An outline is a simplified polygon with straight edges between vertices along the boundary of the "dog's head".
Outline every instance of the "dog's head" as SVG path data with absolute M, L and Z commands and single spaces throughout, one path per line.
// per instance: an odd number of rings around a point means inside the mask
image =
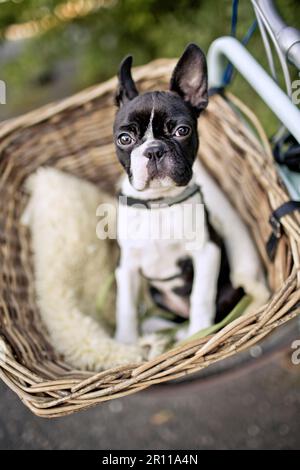
M 185 50 L 174 70 L 171 78 L 169 91 L 161 91 L 147 92 L 139 95 L 131 74 L 132 56 L 127 56 L 120 65 L 118 90 L 116 96 L 116 102 L 119 107 L 114 124 L 114 137 L 118 158 L 125 169 L 134 188 L 140 191 L 149 188 L 180 186 L 186 186 L 192 177 L 192 168 L 198 148 L 197 118 L 208 102 L 207 87 L 207 68 L 204 54 L 198 46 L 191 44 Z

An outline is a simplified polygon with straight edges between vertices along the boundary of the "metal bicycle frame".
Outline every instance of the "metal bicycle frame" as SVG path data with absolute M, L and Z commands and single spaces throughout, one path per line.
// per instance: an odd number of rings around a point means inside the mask
M 237 39 L 225 36 L 217 39 L 211 45 L 208 52 L 208 63 L 209 83 L 210 87 L 222 87 L 224 72 L 228 60 L 233 64 L 236 69 L 258 94 L 267 105 L 297 140 L 300 144 L 300 111 L 293 103 L 287 95 L 268 74 L 263 68 Z

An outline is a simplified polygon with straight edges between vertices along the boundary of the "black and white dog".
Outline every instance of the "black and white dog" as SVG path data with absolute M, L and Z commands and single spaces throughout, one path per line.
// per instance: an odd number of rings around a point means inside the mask
M 127 343 L 136 342 L 138 335 L 137 305 L 142 276 L 148 281 L 152 295 L 157 304 L 180 315 L 189 317 L 189 327 L 185 334 L 190 335 L 214 322 L 217 309 L 227 313 L 245 292 L 253 295 L 256 305 L 264 302 L 268 296 L 258 256 L 245 226 L 216 184 L 196 159 L 199 142 L 197 128 L 197 119 L 208 103 L 206 58 L 200 48 L 194 44 L 189 44 L 174 69 L 168 91 L 145 92 L 139 95 L 131 74 L 132 56 L 125 58 L 121 64 L 119 72 L 119 85 L 115 101 L 119 107 L 114 124 L 114 137 L 118 157 L 126 172 L 122 184 L 118 215 L 118 239 L 121 250 L 120 264 L 116 271 L 117 287 L 117 321 L 116 340 Z M 185 220 L 185 228 L 179 237 L 152 237 L 148 227 L 157 225 L 158 215 L 174 234 Z M 183 205 L 193 206 L 202 217 L 182 216 Z M 205 210 L 199 210 L 205 201 Z M 124 226 L 127 230 L 124 236 Z

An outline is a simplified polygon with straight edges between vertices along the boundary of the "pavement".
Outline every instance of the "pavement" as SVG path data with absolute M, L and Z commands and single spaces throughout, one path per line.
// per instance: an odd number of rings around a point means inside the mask
M 157 386 L 138 394 L 108 402 L 84 412 L 61 418 L 49 420 L 35 417 L 6 386 L 0 384 L 0 449 L 124 449 L 296 449 L 300 449 L 300 365 L 293 365 L 291 360 L 292 350 L 290 345 L 257 359 L 253 358 L 236 368 L 229 368 L 221 373 L 206 375 L 191 381 L 175 384 Z

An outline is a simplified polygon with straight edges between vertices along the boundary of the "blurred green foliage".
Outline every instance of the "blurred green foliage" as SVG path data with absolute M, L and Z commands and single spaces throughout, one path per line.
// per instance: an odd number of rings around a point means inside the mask
M 14 114 L 33 108 L 40 104 L 66 95 L 114 75 L 123 56 L 132 52 L 135 65 L 146 63 L 154 58 L 179 56 L 188 42 L 197 42 L 206 52 L 213 39 L 230 33 L 231 9 L 231 0 L 141 0 L 109 0 L 101 7 L 84 16 L 69 18 L 65 21 L 57 15 L 57 8 L 68 0 L 0 0 L 0 78 L 6 81 L 8 92 L 8 104 L 5 110 L 1 107 L 1 113 Z M 6 41 L 7 29 L 13 24 L 21 24 L 32 20 L 39 21 L 48 16 L 56 19 L 55 26 L 46 31 L 41 31 L 29 39 L 14 41 Z M 253 107 L 263 120 L 268 131 L 273 130 L 275 122 L 270 113 L 255 94 L 239 76 L 235 78 L 232 90 Z M 289 24 L 299 27 L 300 17 L 300 2 L 296 0 L 277 0 L 277 4 L 282 15 Z M 240 0 L 238 31 L 239 39 L 243 36 L 254 19 L 254 15 L 250 0 Z M 259 32 L 256 31 L 249 44 L 249 49 L 262 64 L 266 66 L 265 54 Z M 78 4 L 82 0 L 69 0 Z

